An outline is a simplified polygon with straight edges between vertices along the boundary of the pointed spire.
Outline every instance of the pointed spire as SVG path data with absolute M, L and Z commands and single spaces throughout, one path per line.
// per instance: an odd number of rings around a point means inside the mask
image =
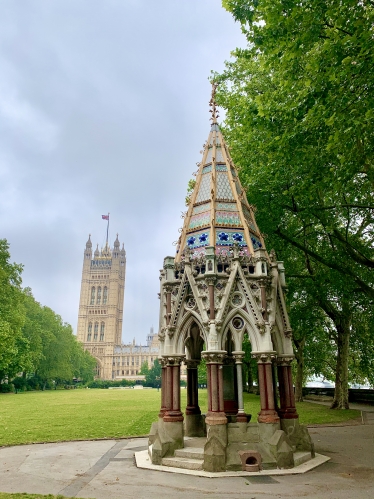
M 92 250 L 90 249 L 92 249 L 91 234 L 89 234 L 89 237 L 86 243 L 86 249 Z
M 255 221 L 253 207 L 249 205 L 245 191 L 242 186 L 235 166 L 232 160 L 217 122 L 218 114 L 215 98 L 217 84 L 213 83 L 210 103 L 212 118 L 212 127 L 202 153 L 202 160 L 199 164 L 195 187 L 190 199 L 188 210 L 184 218 L 184 223 L 178 243 L 176 260 L 180 261 L 183 252 L 188 248 L 194 255 L 203 252 L 207 246 L 215 247 L 216 253 L 226 252 L 236 244 L 244 254 L 253 254 L 256 249 L 265 247 L 263 239 Z
M 98 247 L 98 243 L 95 251 L 94 254 L 95 257 L 99 257 L 100 255 L 99 249 Z
M 120 243 L 118 237 L 118 232 L 117 235 L 116 239 L 114 243 L 114 247 L 115 249 L 119 249 L 120 245 Z

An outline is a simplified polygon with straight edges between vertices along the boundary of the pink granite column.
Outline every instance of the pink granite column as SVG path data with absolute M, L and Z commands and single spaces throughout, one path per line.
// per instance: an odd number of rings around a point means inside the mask
M 227 419 L 224 410 L 223 385 L 223 371 L 222 366 L 224 357 L 227 353 L 224 351 L 218 351 L 214 352 L 203 352 L 202 355 L 206 359 L 207 371 L 208 395 L 208 411 L 206 417 L 206 423 L 210 425 L 225 424 L 227 423 Z
M 278 411 L 279 415 L 281 419 L 297 419 L 298 416 L 295 404 L 295 399 L 293 385 L 291 365 L 293 359 L 294 358 L 290 356 L 286 357 L 279 356 L 277 360 L 278 368 L 278 376 L 280 399 L 280 407 Z
M 166 401 L 167 385 L 167 359 L 163 358 L 161 360 L 160 358 L 161 370 L 161 406 L 159 414 L 159 417 L 163 417 L 167 409 Z
M 180 365 L 183 359 L 181 356 L 167 356 L 166 377 L 166 384 L 167 388 L 166 393 L 166 410 L 163 417 L 164 422 L 172 422 L 183 421 L 183 415 L 180 409 Z
M 279 423 L 279 416 L 275 409 L 275 403 L 272 368 L 272 359 L 275 355 L 272 353 L 263 353 L 259 355 L 253 355 L 253 357 L 257 358 L 260 396 L 261 409 L 258 418 L 258 423 Z

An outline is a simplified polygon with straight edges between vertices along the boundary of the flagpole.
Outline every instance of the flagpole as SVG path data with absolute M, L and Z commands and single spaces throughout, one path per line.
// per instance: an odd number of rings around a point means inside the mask
M 110 215 L 108 212 L 108 217 L 107 230 L 106 243 L 107 248 L 108 246 L 108 239 L 109 223 L 109 215 Z

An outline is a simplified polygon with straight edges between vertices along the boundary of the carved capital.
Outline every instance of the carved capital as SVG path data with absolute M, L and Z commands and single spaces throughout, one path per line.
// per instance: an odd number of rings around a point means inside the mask
M 277 357 L 277 364 L 281 366 L 289 366 L 291 365 L 293 360 L 294 360 L 294 356 L 292 355 L 281 355 Z
M 197 369 L 200 363 L 200 361 L 199 360 L 191 359 L 184 359 L 184 364 L 186 365 L 187 369 Z
M 236 365 L 237 364 L 241 364 L 244 357 L 245 353 L 244 351 L 234 351 L 233 353 L 232 351 L 232 356 L 235 360 Z
M 175 355 L 172 356 L 166 356 L 167 366 L 180 366 L 181 362 L 184 360 L 185 356 Z
M 166 368 L 167 364 L 167 358 L 161 357 L 160 359 L 159 357 L 159 362 L 162 368 Z
M 207 276 L 205 279 L 206 282 L 208 286 L 212 285 L 214 286 L 216 282 L 216 277 L 214 276 Z
M 272 363 L 272 361 L 276 359 L 276 352 L 272 351 L 273 352 L 255 352 L 251 354 L 252 358 L 256 359 L 258 364 L 268 363 Z
M 201 353 L 202 356 L 205 360 L 207 364 L 222 364 L 225 357 L 226 357 L 227 353 L 226 351 L 220 351 L 216 350 L 218 351 L 206 351 Z
M 164 284 L 164 291 L 167 293 L 171 293 L 173 289 L 173 287 L 169 284 Z

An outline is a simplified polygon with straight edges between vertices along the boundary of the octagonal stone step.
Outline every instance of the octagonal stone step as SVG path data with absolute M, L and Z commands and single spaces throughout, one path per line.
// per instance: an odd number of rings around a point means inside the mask
M 175 453 L 175 457 L 181 457 L 191 459 L 199 459 L 203 460 L 204 458 L 204 450 L 203 448 L 193 447 L 184 447 L 186 448 L 176 450 Z
M 203 460 L 201 459 L 194 459 L 178 457 L 170 457 L 168 458 L 163 458 L 162 461 L 162 465 L 165 466 L 179 468 L 194 470 L 202 470 L 203 468 Z
M 308 461 L 312 458 L 311 453 L 312 452 L 306 451 L 300 451 L 294 453 L 294 465 L 297 466 L 298 466 Z

